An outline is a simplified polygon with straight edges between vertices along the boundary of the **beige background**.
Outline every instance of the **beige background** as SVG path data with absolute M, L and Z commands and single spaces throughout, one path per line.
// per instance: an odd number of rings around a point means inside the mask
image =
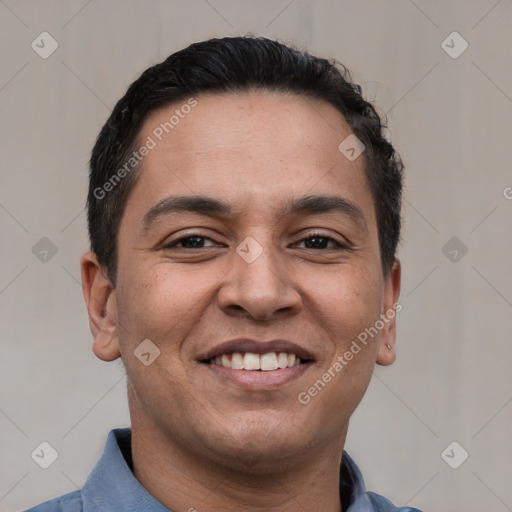
M 0 510 L 14 511 L 80 487 L 100 454 L 108 429 L 129 424 L 122 365 L 95 360 L 79 279 L 79 258 L 87 248 L 85 206 L 88 158 L 96 135 L 116 102 L 142 70 L 189 43 L 211 37 L 252 33 L 277 38 L 346 64 L 367 93 L 388 115 L 391 138 L 407 165 L 404 242 L 399 251 L 404 270 L 396 365 L 377 369 L 368 393 L 353 418 L 346 448 L 361 466 L 369 489 L 382 493 L 400 505 L 406 504 L 433 511 L 512 511 L 511 429 L 512 425 L 512 321 L 512 182 L 511 143 L 512 107 L 512 4 L 511 0 L 449 1 L 403 0 L 245 1 L 223 0 L 159 1 L 35 1 L 0 0 L 0 78 L 1 160 L 0 216 L 2 238 L 0 288 L 1 327 L 0 468 Z M 42 441 L 50 442 L 60 456 L 44 471 L 29 456 Z M 455 440 L 470 454 L 458 469 L 451 469 L 440 454 Z M 44 60 L 30 46 L 44 30 L 58 42 L 58 50 Z M 440 44 L 455 30 L 470 44 L 463 54 L 453 59 Z M 45 263 L 31 249 L 43 236 L 51 240 L 58 252 Z M 460 460 L 462 447 L 447 451 L 451 462 Z M 453 37 L 446 42 L 456 52 L 463 41 Z M 455 236 L 460 247 L 444 245 Z

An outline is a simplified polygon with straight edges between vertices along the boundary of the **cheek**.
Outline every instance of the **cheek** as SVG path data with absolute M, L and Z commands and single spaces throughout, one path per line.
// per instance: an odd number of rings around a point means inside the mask
M 127 372 L 132 404 L 139 403 L 150 415 L 159 410 L 173 410 L 177 403 L 181 403 L 183 396 L 190 395 L 183 388 L 187 378 L 186 373 L 180 358 L 180 347 L 196 324 L 201 313 L 201 295 L 204 299 L 205 291 L 199 283 L 190 283 L 191 276 L 184 276 L 182 272 L 165 269 L 163 265 L 141 266 L 124 267 L 123 272 L 119 274 L 117 295 L 118 309 L 119 337 L 123 362 Z M 151 355 L 158 353 L 157 357 L 147 366 L 136 356 L 139 345 L 148 338 L 157 349 L 150 348 Z
M 119 321 L 122 334 L 121 344 L 128 346 L 148 338 L 167 352 L 177 352 L 182 341 L 198 322 L 204 309 L 211 298 L 211 291 L 217 276 L 208 276 L 196 271 L 171 269 L 164 261 L 147 267 L 142 265 L 138 268 L 128 269 L 118 284 L 118 309 Z
M 333 421 L 344 411 L 354 409 L 362 398 L 371 378 L 378 348 L 377 337 L 368 340 L 367 344 L 360 342 L 359 336 L 379 318 L 382 301 L 382 279 L 380 273 L 368 267 L 361 271 L 355 268 L 350 272 L 340 273 L 340 278 L 332 282 L 326 295 L 323 309 L 325 326 L 330 331 L 333 341 L 333 352 L 330 360 L 325 363 L 323 371 L 329 375 L 321 376 L 329 381 L 326 392 L 321 400 L 325 403 L 336 404 L 330 411 Z
M 356 265 L 352 266 L 346 265 L 334 276 L 327 276 L 323 281 L 324 286 L 319 286 L 318 280 L 315 287 L 315 294 L 311 298 L 311 302 L 321 319 L 324 326 L 333 336 L 337 352 L 344 350 L 364 329 L 373 324 L 379 317 L 382 301 L 382 280 L 380 274 L 367 267 L 362 269 Z

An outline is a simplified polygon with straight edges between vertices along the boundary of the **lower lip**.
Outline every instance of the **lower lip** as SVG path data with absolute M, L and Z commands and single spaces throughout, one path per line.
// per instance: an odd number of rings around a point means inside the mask
M 245 389 L 270 389 L 279 387 L 301 376 L 313 364 L 309 362 L 297 366 L 286 368 L 267 371 L 257 370 L 237 370 L 230 368 L 221 366 L 211 363 L 203 363 L 205 367 L 209 369 L 214 375 L 227 380 Z

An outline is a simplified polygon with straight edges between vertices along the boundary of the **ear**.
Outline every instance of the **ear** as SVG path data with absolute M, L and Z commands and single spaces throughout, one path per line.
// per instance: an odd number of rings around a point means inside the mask
M 99 263 L 95 253 L 88 251 L 81 259 L 81 271 L 83 292 L 88 312 L 90 327 L 94 338 L 93 345 L 93 351 L 97 357 L 105 361 L 113 361 L 121 356 L 118 339 L 116 296 L 116 292 L 109 279 L 104 268 Z
M 400 292 L 401 276 L 401 265 L 399 260 L 395 259 L 391 269 L 385 279 L 383 293 L 383 309 L 381 318 L 384 324 L 380 334 L 379 350 L 376 363 L 385 366 L 392 364 L 396 358 L 395 350 L 396 334 L 396 314 L 403 308 L 398 302 Z

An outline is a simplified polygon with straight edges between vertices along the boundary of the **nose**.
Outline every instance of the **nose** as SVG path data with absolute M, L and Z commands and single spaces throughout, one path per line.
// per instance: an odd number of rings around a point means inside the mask
M 232 316 L 248 316 L 256 320 L 267 321 L 286 315 L 294 315 L 301 309 L 302 299 L 296 288 L 295 280 L 290 267 L 286 268 L 285 263 L 269 244 L 262 247 L 263 251 L 253 260 L 244 257 L 242 252 L 233 253 L 233 264 L 231 269 L 226 275 L 218 295 L 219 306 L 226 313 Z

